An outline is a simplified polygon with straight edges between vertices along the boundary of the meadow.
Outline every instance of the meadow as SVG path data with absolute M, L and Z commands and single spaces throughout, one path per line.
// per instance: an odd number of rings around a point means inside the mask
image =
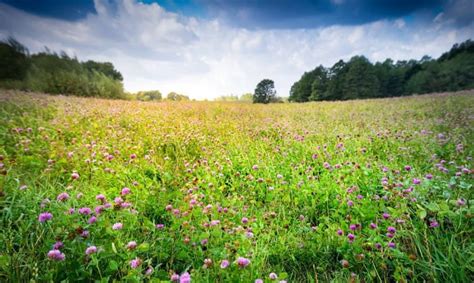
M 56 96 L 15 91 L 0 91 L 0 281 L 5 282 L 74 282 L 78 281 L 181 282 L 465 282 L 474 281 L 473 175 L 474 91 L 355 101 L 260 105 L 219 102 L 142 102 Z

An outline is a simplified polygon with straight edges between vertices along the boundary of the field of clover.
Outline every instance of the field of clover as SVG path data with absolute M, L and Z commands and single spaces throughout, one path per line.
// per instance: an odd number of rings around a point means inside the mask
M 263 105 L 217 102 L 154 103 L 69 97 L 7 91 L 0 91 L 0 282 L 48 281 L 211 282 L 409 282 L 472 282 L 474 278 L 473 178 L 474 92 L 359 101 Z

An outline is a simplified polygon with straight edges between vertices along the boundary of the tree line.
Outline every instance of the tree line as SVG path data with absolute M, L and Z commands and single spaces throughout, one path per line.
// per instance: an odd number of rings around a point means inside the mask
M 300 79 L 291 86 L 289 101 L 298 102 L 333 100 L 341 100 L 386 97 L 392 97 L 437 92 L 454 91 L 474 88 L 474 43 L 471 39 L 460 44 L 456 44 L 447 52 L 436 59 L 425 56 L 420 60 L 399 61 L 395 62 L 391 59 L 373 64 L 364 56 L 354 56 L 347 62 L 340 60 L 328 69 L 321 65 L 309 72 L 305 72 Z
M 70 56 L 64 52 L 56 53 L 47 48 L 42 52 L 31 54 L 26 47 L 13 38 L 9 38 L 0 42 L 0 88 L 15 89 L 48 93 L 91 97 L 97 97 L 147 101 L 159 101 L 163 100 L 176 101 L 190 101 L 189 97 L 172 91 L 164 98 L 159 90 L 140 91 L 133 93 L 125 92 L 123 88 L 123 75 L 109 62 L 98 62 L 90 60 L 82 62 L 75 57 Z

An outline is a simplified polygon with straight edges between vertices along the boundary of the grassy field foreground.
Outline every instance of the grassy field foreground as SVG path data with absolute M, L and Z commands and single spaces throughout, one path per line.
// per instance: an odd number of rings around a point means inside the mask
M 192 102 L 184 103 L 147 103 L 41 95 L 2 91 L 0 97 L 0 281 L 109 281 L 116 280 L 164 282 L 260 282 L 270 282 L 385 281 L 472 282 L 474 278 L 473 207 L 473 148 L 474 92 L 359 101 L 295 104 L 256 105 L 237 103 Z

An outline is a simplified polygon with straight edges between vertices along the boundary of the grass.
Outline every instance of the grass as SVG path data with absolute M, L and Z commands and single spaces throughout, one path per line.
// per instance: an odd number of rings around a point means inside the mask
M 471 282 L 474 278 L 472 155 L 474 95 L 472 91 L 376 100 L 295 104 L 257 105 L 219 102 L 151 103 L 54 96 L 1 90 L 0 95 L 0 281 L 135 281 L 168 282 L 173 274 L 181 275 L 188 271 L 193 282 L 252 282 L 259 278 L 267 282 L 285 280 L 289 282 L 381 282 Z M 236 261 L 240 256 L 251 261 L 246 267 L 239 267 Z M 52 219 L 42 222 L 37 218 L 44 212 L 51 213 Z M 94 246 L 97 252 L 86 255 L 86 249 Z M 231 263 L 224 269 L 219 266 L 224 259 Z M 112 228 L 117 223 L 124 225 L 119 231 Z M 64 258 L 54 256 L 50 251 L 64 254 Z M 273 271 L 279 279 L 268 278 Z

